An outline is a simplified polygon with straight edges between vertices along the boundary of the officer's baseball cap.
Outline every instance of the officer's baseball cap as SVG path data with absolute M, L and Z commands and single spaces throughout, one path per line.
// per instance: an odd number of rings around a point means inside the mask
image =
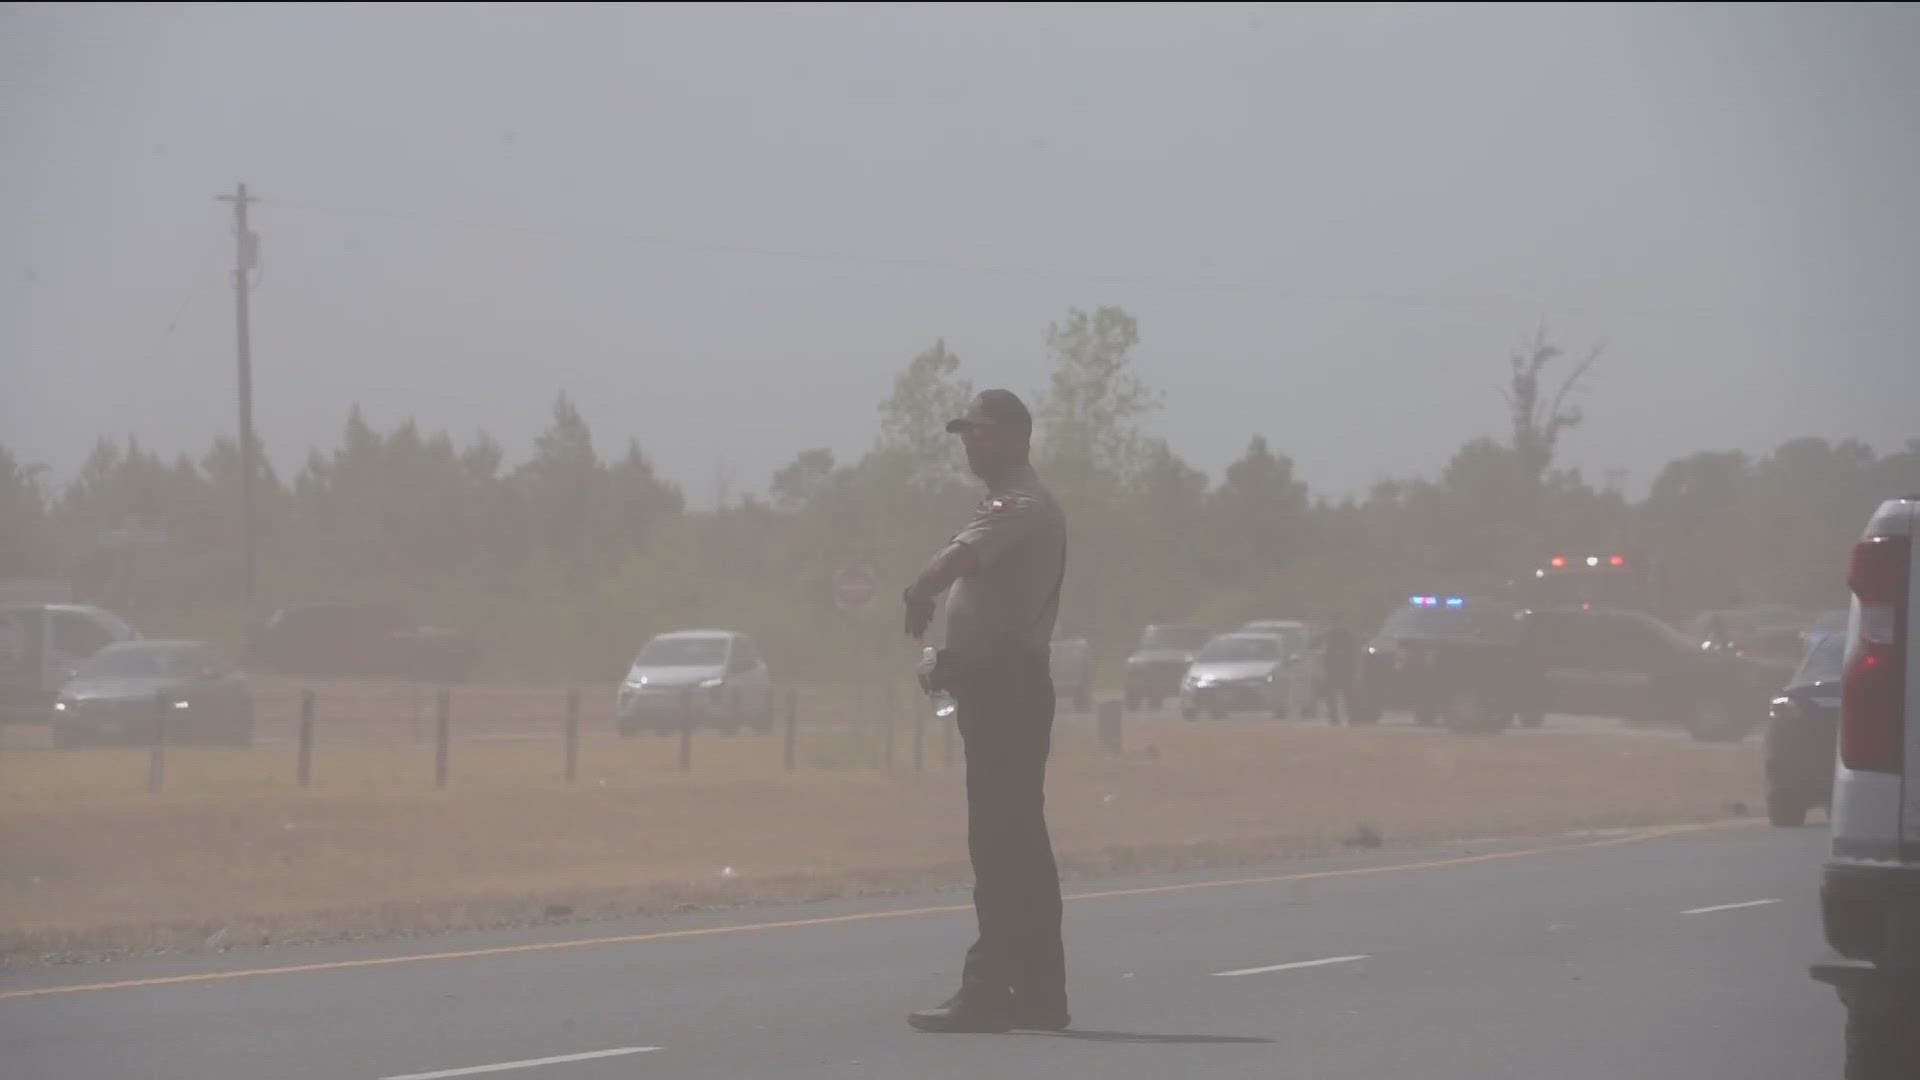
M 966 415 L 949 421 L 944 429 L 951 434 L 960 434 L 976 423 L 989 422 L 1030 434 L 1032 427 L 1032 418 L 1028 409 L 1018 396 L 1005 389 L 988 389 L 977 394 L 969 406 Z

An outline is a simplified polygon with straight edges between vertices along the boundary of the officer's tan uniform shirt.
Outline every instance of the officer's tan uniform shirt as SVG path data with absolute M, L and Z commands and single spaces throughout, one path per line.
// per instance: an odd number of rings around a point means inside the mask
M 1008 646 L 1045 655 L 1059 614 L 1056 588 L 1064 562 L 1066 534 L 1064 515 L 1054 498 L 1030 467 L 1001 484 L 992 487 L 977 507 L 974 519 L 952 539 L 970 546 L 978 556 L 979 568 L 955 582 L 948 598 L 944 638 L 946 647 L 962 657 L 981 658 L 1002 653 Z

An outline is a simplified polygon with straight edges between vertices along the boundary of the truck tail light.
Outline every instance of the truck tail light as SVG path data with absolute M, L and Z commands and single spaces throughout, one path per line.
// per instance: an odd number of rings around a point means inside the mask
M 1845 767 L 1852 770 L 1901 774 L 1903 767 L 1905 684 L 1905 634 L 1912 539 L 1906 535 L 1863 538 L 1853 549 L 1848 583 L 1854 599 L 1849 639 L 1844 663 L 1840 757 Z

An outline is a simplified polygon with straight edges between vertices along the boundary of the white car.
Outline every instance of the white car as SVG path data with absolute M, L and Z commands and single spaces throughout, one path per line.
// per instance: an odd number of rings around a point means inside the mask
M 1231 713 L 1249 711 L 1269 712 L 1276 718 L 1303 715 L 1312 702 L 1313 686 L 1310 672 L 1303 666 L 1301 654 L 1292 650 L 1288 638 L 1276 633 L 1240 631 L 1215 636 L 1194 658 L 1182 681 L 1179 693 L 1182 716 L 1193 721 L 1203 712 L 1215 719 L 1223 719 Z
M 1912 604 L 1920 598 L 1920 495 L 1883 502 L 1853 550 L 1848 583 L 1852 598 L 1841 677 L 1841 722 L 1834 769 L 1829 858 L 1824 868 L 1821 898 L 1824 937 L 1835 954 L 1812 966 L 1813 978 L 1835 987 L 1847 1012 L 1846 1080 L 1920 1077 L 1920 923 L 1920 721 L 1920 636 L 1913 625 Z
M 712 727 L 729 735 L 745 725 L 763 734 L 772 730 L 775 716 L 775 698 L 768 668 L 753 640 L 744 633 L 727 630 L 684 630 L 659 635 L 650 640 L 635 658 L 616 696 L 616 721 L 621 735 L 630 736 L 645 728 L 663 734 L 679 731 L 683 724 Z

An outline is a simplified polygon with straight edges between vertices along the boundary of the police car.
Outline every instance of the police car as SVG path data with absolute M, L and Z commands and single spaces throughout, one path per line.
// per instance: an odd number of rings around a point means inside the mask
M 1440 593 L 1415 594 L 1389 616 L 1382 628 L 1362 650 L 1360 673 L 1350 711 L 1355 723 L 1376 723 L 1387 709 L 1410 711 L 1418 724 L 1442 723 L 1461 733 L 1501 731 L 1511 723 L 1521 704 L 1514 695 L 1521 684 L 1513 676 L 1519 657 L 1518 625 L 1513 608 L 1496 599 Z
M 1841 718 L 1834 776 L 1830 856 L 1824 868 L 1821 898 L 1824 937 L 1834 954 L 1813 966 L 1812 977 L 1835 988 L 1847 1011 L 1846 1080 L 1920 1077 L 1920 888 L 1920 703 L 1920 635 L 1913 632 L 1912 603 L 1920 594 L 1920 495 L 1882 503 L 1853 549 L 1848 579 L 1852 600 L 1841 674 Z

